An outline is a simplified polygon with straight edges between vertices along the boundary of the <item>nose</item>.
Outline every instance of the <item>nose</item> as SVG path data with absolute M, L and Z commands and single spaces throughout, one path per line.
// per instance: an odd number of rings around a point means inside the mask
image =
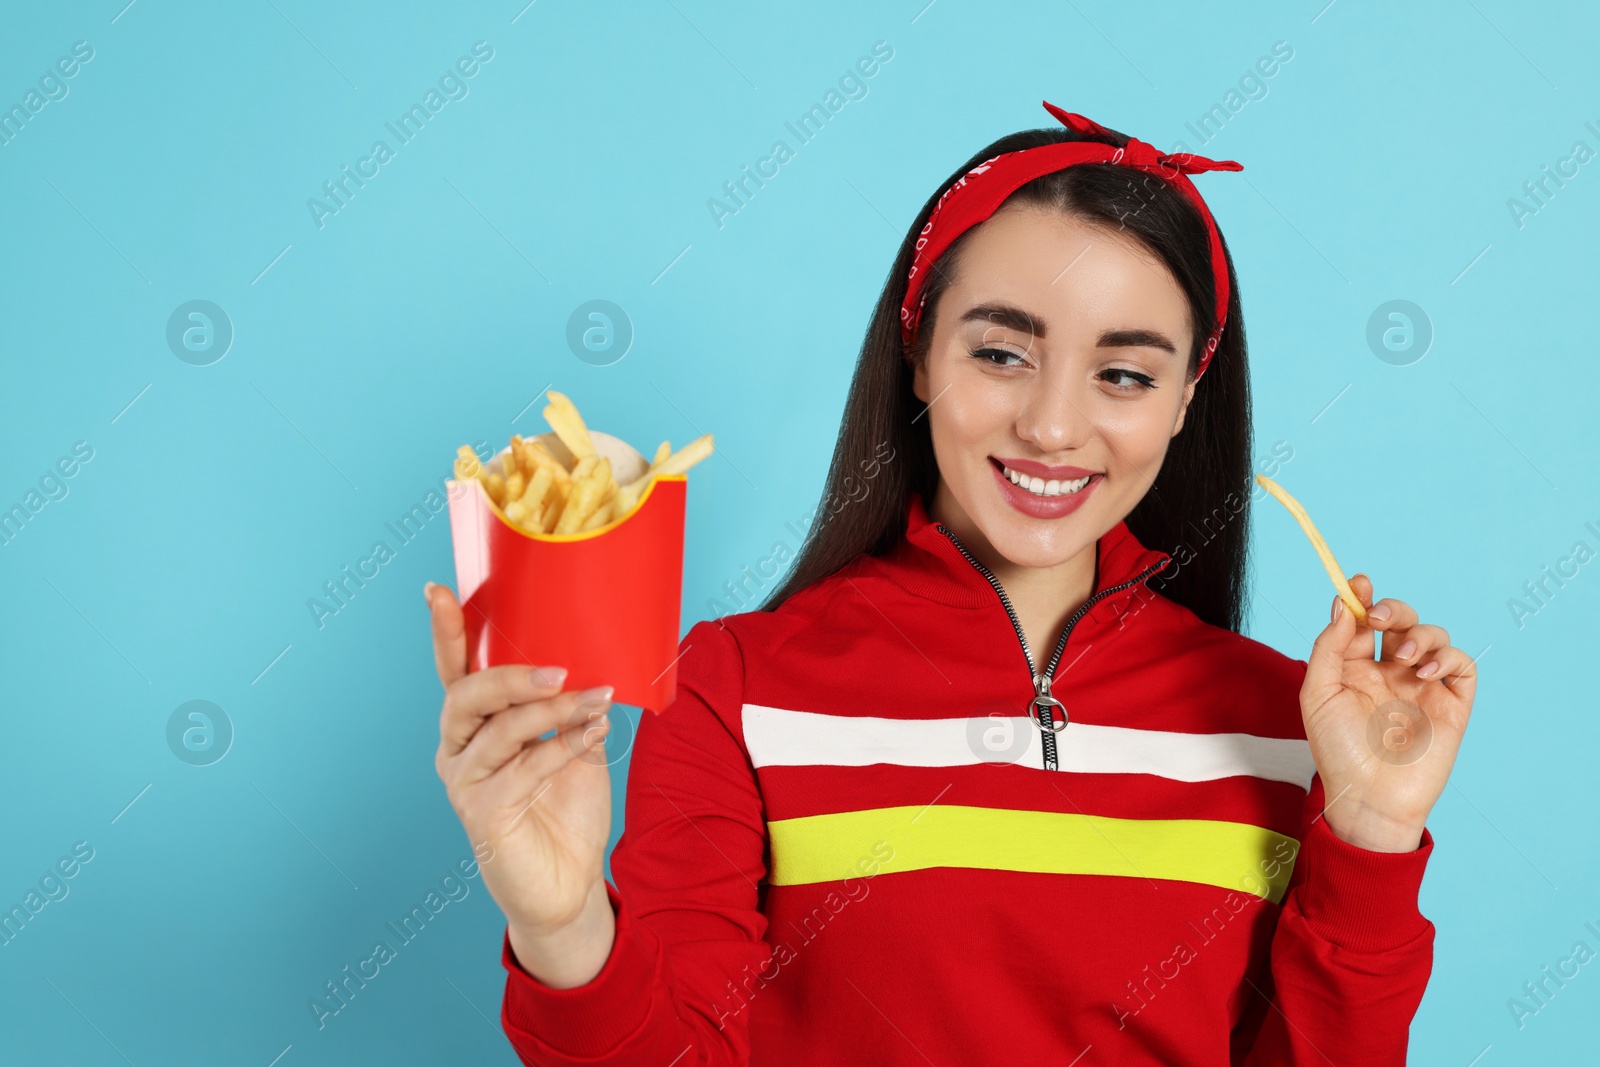
M 1033 445 L 1042 454 L 1055 456 L 1081 449 L 1094 433 L 1089 413 L 1088 400 L 1061 369 L 1047 365 L 1022 391 L 1021 404 L 1016 416 L 1015 431 L 1021 439 Z

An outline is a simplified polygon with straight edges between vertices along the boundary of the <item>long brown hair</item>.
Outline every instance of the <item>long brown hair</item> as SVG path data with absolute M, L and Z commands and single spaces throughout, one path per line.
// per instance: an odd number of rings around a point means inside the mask
M 918 338 L 909 351 L 901 341 L 899 316 L 915 241 L 943 190 L 980 162 L 999 154 L 1056 142 L 1095 139 L 1122 146 L 1128 136 L 1110 129 L 1106 138 L 1092 138 L 1061 127 L 1012 133 L 981 149 L 951 175 L 922 207 L 901 245 L 869 323 L 855 369 L 822 498 L 842 505 L 818 509 L 791 569 L 757 610 L 772 610 L 801 589 L 836 572 L 861 554 L 884 555 L 904 539 L 906 494 L 917 491 L 930 505 L 939 478 L 925 406 L 912 392 L 913 366 L 927 354 L 941 295 L 955 272 L 968 230 L 932 265 Z M 1251 478 L 1251 424 L 1245 332 L 1231 255 L 1227 255 L 1230 292 L 1227 320 L 1217 351 L 1189 406 L 1183 429 L 1172 441 L 1154 484 L 1126 519 L 1130 531 L 1147 547 L 1163 549 L 1176 558 L 1150 586 L 1211 624 L 1238 631 L 1242 622 Z M 1214 287 L 1204 221 L 1164 180 L 1143 181 L 1139 172 L 1111 164 L 1083 164 L 1040 177 L 1021 187 L 1007 200 L 1035 204 L 1130 233 L 1164 261 L 1189 300 L 1194 339 L 1188 367 L 1192 377 L 1214 312 Z

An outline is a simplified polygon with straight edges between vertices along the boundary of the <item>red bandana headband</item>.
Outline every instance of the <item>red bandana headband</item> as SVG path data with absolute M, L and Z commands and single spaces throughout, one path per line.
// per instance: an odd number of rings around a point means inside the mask
M 1161 154 L 1151 145 L 1132 137 L 1121 147 L 1097 141 L 1060 142 L 1002 154 L 981 162 L 952 184 L 940 198 L 917 239 L 900 316 L 904 344 L 911 345 L 922 317 L 926 269 L 965 231 L 990 217 L 1013 192 L 1033 179 L 1083 163 L 1106 163 L 1131 167 L 1165 179 L 1195 207 L 1207 226 L 1216 297 L 1215 325 L 1200 356 L 1195 380 L 1205 371 L 1221 338 L 1229 300 L 1228 273 L 1220 236 L 1208 208 L 1186 174 L 1217 170 L 1241 171 L 1243 166 L 1231 160 L 1216 161 L 1190 153 Z M 1044 102 L 1043 106 L 1069 129 L 1093 136 L 1112 136 L 1105 128 L 1087 118 Z

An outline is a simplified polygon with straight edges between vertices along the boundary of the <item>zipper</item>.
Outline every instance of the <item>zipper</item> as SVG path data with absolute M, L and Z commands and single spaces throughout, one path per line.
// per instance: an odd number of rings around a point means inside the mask
M 946 536 L 969 563 L 984 576 L 997 593 L 1012 624 L 1025 658 L 1035 694 L 1030 703 L 1030 717 L 1035 719 L 1040 728 L 1045 770 L 1059 770 L 1055 733 L 1066 728 L 1068 716 L 1067 706 L 1051 695 L 1053 677 L 1072 631 L 1078 622 L 1096 603 L 1113 594 L 1138 585 L 1166 566 L 1170 559 L 1160 560 L 1135 577 L 1095 593 L 1082 604 L 1067 621 L 1045 670 L 1041 673 L 1036 669 L 1034 657 L 1008 595 L 990 569 L 976 559 L 955 534 L 941 523 L 935 523 L 940 533 Z M 1062 718 L 1058 725 L 1054 717 L 1053 708 L 1060 708 Z

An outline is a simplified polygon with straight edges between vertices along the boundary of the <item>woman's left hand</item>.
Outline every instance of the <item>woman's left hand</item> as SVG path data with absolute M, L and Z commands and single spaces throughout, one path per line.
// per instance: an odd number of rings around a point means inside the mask
M 1449 643 L 1449 634 L 1439 626 L 1420 623 L 1415 608 L 1389 597 L 1373 605 L 1371 580 L 1358 573 L 1350 583 L 1368 613 L 1368 625 L 1359 624 L 1336 596 L 1332 621 L 1314 642 L 1300 696 L 1305 731 L 1324 790 L 1324 815 L 1335 834 L 1350 844 L 1376 851 L 1403 852 L 1419 848 L 1425 820 L 1443 790 L 1458 753 L 1475 694 L 1477 675 L 1473 658 Z M 1382 655 L 1374 660 L 1375 632 L 1382 632 Z

